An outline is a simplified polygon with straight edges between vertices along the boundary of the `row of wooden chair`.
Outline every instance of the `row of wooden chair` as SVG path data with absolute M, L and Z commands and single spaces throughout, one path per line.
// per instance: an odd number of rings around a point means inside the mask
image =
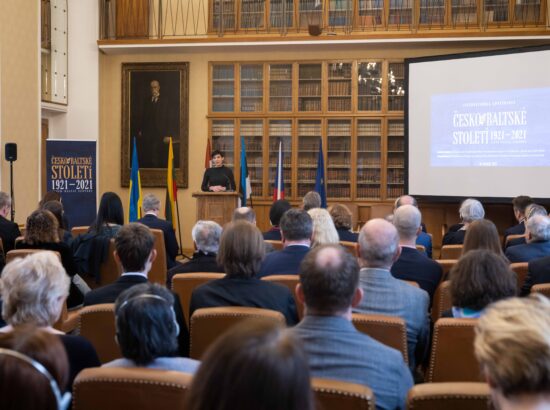
M 193 376 L 185 373 L 139 368 L 90 368 L 82 371 L 75 380 L 73 391 L 73 410 L 118 410 L 122 408 L 133 408 L 146 410 L 162 408 L 185 409 L 185 401 Z M 486 410 L 489 406 L 490 390 L 486 383 L 428 383 L 415 386 L 409 391 L 407 405 L 408 410 L 431 410 L 435 409 L 458 410 Z M 325 410 L 375 410 L 375 398 L 371 389 L 362 385 L 333 380 L 313 378 L 311 382 L 318 408 Z

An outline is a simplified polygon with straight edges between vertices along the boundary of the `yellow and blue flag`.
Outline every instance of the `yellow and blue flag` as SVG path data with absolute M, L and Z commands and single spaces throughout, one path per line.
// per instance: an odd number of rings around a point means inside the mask
M 131 168 L 130 187 L 129 210 L 129 222 L 134 222 L 141 218 L 142 195 L 138 159 L 136 141 L 134 136 Z

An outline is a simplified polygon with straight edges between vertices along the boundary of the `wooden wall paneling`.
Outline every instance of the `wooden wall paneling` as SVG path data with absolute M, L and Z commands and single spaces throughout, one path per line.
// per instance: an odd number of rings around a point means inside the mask
M 129 38 L 136 37 L 147 38 L 149 35 L 149 16 L 150 12 L 149 7 L 149 0 L 116 0 L 116 34 L 117 38 Z

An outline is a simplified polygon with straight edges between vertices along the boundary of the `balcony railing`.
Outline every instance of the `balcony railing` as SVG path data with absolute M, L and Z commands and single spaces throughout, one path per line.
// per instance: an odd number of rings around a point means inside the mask
M 546 0 L 238 0 L 100 0 L 100 36 L 101 40 L 126 39 L 151 39 L 202 38 L 241 35 L 332 35 L 338 34 L 355 35 L 374 32 L 405 33 L 415 34 L 437 30 L 468 30 L 476 32 L 492 32 L 496 29 L 520 29 L 526 31 L 549 31 Z

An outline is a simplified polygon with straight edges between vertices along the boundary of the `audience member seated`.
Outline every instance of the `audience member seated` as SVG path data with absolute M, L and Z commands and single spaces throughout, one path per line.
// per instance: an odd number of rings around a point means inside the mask
M 546 216 L 549 214 L 544 207 L 538 204 L 529 204 L 526 209 L 526 214 L 525 225 L 528 220 L 532 217 L 536 215 Z M 522 237 L 515 238 L 508 240 L 505 246 L 506 250 L 509 247 L 519 245 L 523 245 L 527 243 L 526 238 L 527 234 L 525 231 Z
M 148 283 L 148 274 L 156 257 L 156 251 L 154 247 L 154 237 L 149 228 L 139 223 L 131 223 L 121 228 L 115 238 L 115 259 L 122 267 L 122 274 L 115 282 L 93 290 L 86 294 L 84 300 L 85 306 L 107 303 L 114 303 L 123 291 L 136 285 Z M 181 329 L 178 339 L 180 356 L 187 356 L 189 347 L 189 333 L 185 323 L 180 301 L 178 297 L 174 294 L 174 309 L 178 323 Z
M 322 201 L 320 195 L 315 191 L 308 191 L 302 200 L 302 208 L 304 211 L 308 211 L 315 208 L 320 208 L 322 204 Z
M 540 295 L 524 299 L 514 298 L 496 303 L 488 308 L 486 313 L 481 317 L 476 328 L 475 353 L 485 378 L 491 389 L 492 401 L 496 408 L 503 409 L 540 410 L 550 408 L 550 300 Z
M 286 200 L 282 199 L 276 201 L 272 204 L 270 209 L 269 216 L 270 222 L 272 226 L 270 230 L 263 233 L 264 240 L 276 240 L 280 241 L 281 239 L 280 226 L 279 228 L 280 221 L 285 212 L 292 208 L 290 203 Z
M 352 214 L 346 206 L 339 204 L 331 205 L 328 210 L 338 233 L 340 241 L 357 242 L 358 234 L 351 231 L 352 227 Z
M 548 216 L 534 215 L 527 220 L 526 225 L 526 239 L 527 243 L 523 245 L 516 245 L 507 248 L 505 254 L 511 263 L 520 262 L 528 262 L 531 260 L 541 258 L 545 256 L 550 256 L 550 219 Z
M 477 250 L 481 249 L 488 250 L 500 256 L 504 257 L 497 229 L 494 223 L 487 219 L 481 219 L 472 222 L 469 227 L 466 233 L 462 250 L 463 255 L 472 250 Z
M 545 257 L 531 260 L 528 264 L 528 272 L 523 285 L 520 293 L 522 297 L 530 294 L 532 286 L 540 284 L 550 283 L 550 255 Z
M 147 226 L 152 229 L 160 229 L 163 233 L 164 241 L 166 253 L 167 269 L 170 269 L 179 264 L 175 261 L 179 248 L 176 238 L 174 228 L 171 222 L 158 218 L 158 216 L 160 209 L 160 200 L 152 194 L 148 194 L 143 197 L 142 205 L 142 209 L 145 214 L 142 218 L 137 221 Z
M 432 239 L 430 235 L 426 231 L 425 225 L 421 222 L 421 231 L 416 238 L 416 244 L 424 246 L 426 253 L 429 258 L 432 258 Z M 415 198 L 409 195 L 403 195 L 395 200 L 393 212 L 401 206 L 406 205 L 412 205 L 418 209 L 418 204 Z
M 224 273 L 223 267 L 219 266 L 216 260 L 222 231 L 222 227 L 214 221 L 207 221 L 199 220 L 194 226 L 192 230 L 192 235 L 194 246 L 196 250 L 190 261 L 179 265 L 168 271 L 167 278 L 167 287 L 171 287 L 172 278 L 176 274 L 183 273 L 206 272 L 215 272 Z
M 0 335 L 0 395 L 2 402 L 2 408 L 11 410 L 24 409 L 59 410 L 68 410 L 71 403 L 71 392 L 65 393 L 69 376 L 69 366 L 66 352 L 58 337 L 47 332 L 31 327 L 21 327 L 11 332 Z
M 15 247 L 15 239 L 21 235 L 18 224 L 8 219 L 10 217 L 12 200 L 8 194 L 4 192 L 0 192 L 0 237 L 2 241 L 4 252 L 6 254 Z
M 69 292 L 69 286 L 70 280 L 57 256 L 51 252 L 45 251 L 30 255 L 23 259 L 19 258 L 7 264 L 2 273 L 0 284 L 2 300 L 2 316 L 8 325 L 0 329 L 0 333 L 10 332 L 22 326 L 28 325 L 35 326 L 58 337 L 64 346 L 69 360 L 70 367 L 69 386 L 71 386 L 76 375 L 84 368 L 100 366 L 100 362 L 94 348 L 89 341 L 80 336 L 66 335 L 51 326 L 59 319 L 64 304 Z
M 339 244 L 340 239 L 330 215 L 326 209 L 320 208 L 313 208 L 307 211 L 313 222 L 312 248 L 323 245 L 332 244 Z
M 103 367 L 144 367 L 156 369 L 171 370 L 194 374 L 200 362 L 187 358 L 176 357 L 178 352 L 178 335 L 180 330 L 173 310 L 174 298 L 169 290 L 156 284 L 144 283 L 130 288 L 121 293 L 115 303 L 116 329 L 116 339 L 121 351 L 123 358 L 106 363 Z
M 463 244 L 466 232 L 466 231 L 471 223 L 476 220 L 483 219 L 485 214 L 482 203 L 475 199 L 470 198 L 463 201 L 459 209 L 461 224 L 453 225 L 444 236 L 442 241 L 442 245 L 457 244 Z
M 69 246 L 71 246 L 72 242 L 72 235 L 65 224 L 64 212 L 62 203 L 59 201 L 48 201 L 42 205 L 40 209 L 46 210 L 51 212 L 54 216 L 58 222 L 58 236 L 60 240 Z
M 305 258 L 301 265 L 300 282 L 297 288 L 297 296 L 305 306 L 305 317 L 291 332 L 302 340 L 306 351 L 312 376 L 345 381 L 366 385 L 374 391 L 377 409 L 404 409 L 407 393 L 413 384 L 411 373 L 407 367 L 400 352 L 387 346 L 356 330 L 351 321 L 351 309 L 358 305 L 364 293 L 359 286 L 359 266 L 355 257 L 341 247 L 332 245 L 326 245 L 313 249 Z
M 504 241 L 510 235 L 521 235 L 525 233 L 525 228 L 526 210 L 527 206 L 533 203 L 532 197 L 527 196 L 516 196 L 512 201 L 514 216 L 518 223 L 515 225 L 505 230 L 504 235 Z
M 112 192 L 106 192 L 102 196 L 95 221 L 91 225 L 87 233 L 76 238 L 73 242 L 74 257 L 77 264 L 79 273 L 89 275 L 93 277 L 98 278 L 101 263 L 107 260 L 108 256 L 110 239 L 114 238 L 124 222 L 124 214 L 121 200 L 117 194 Z
M 359 313 L 378 314 L 401 317 L 406 323 L 409 364 L 410 368 L 414 369 L 416 363 L 420 363 L 424 360 L 429 342 L 430 324 L 428 313 L 429 303 L 429 294 L 422 289 L 417 288 L 393 277 L 390 271 L 392 265 L 400 256 L 399 238 L 396 228 L 390 223 L 382 219 L 372 219 L 364 225 L 359 235 L 358 245 L 359 249 L 359 262 L 362 267 L 360 274 L 360 285 L 364 293 L 363 299 L 353 310 Z
M 309 214 L 305 211 L 297 209 L 291 209 L 285 213 L 281 221 L 281 232 L 284 249 L 280 251 L 273 252 L 267 255 L 263 263 L 259 272 L 259 277 L 278 274 L 297 274 L 302 260 L 310 249 L 313 231 L 313 221 Z
M 255 211 L 249 207 L 239 207 L 234 210 L 232 217 L 232 222 L 245 221 L 250 223 L 256 226 L 257 224 Z M 274 251 L 273 244 L 265 242 L 265 250 L 266 254 Z
M 61 261 L 66 273 L 72 278 L 77 274 L 77 270 L 71 248 L 65 243 L 60 241 L 58 234 L 59 230 L 58 222 L 54 215 L 49 211 L 45 210 L 35 210 L 27 219 L 24 240 L 16 244 L 16 249 L 41 249 L 55 251 L 59 253 L 61 257 Z M 71 282 L 70 293 L 66 304 L 70 308 L 81 305 L 83 300 L 83 293 Z
M 281 312 L 285 317 L 288 324 L 293 326 L 298 320 L 294 299 L 287 287 L 261 280 L 257 277 L 265 252 L 264 242 L 260 231 L 253 225 L 247 222 L 240 221 L 226 226 L 222 235 L 218 259 L 218 263 L 224 267 L 226 275 L 224 278 L 208 282 L 193 291 L 190 305 L 190 316 L 196 310 L 200 308 L 226 306 L 237 306 L 254 307 L 275 310 Z
M 421 231 L 421 213 L 417 208 L 411 205 L 403 205 L 396 209 L 394 213 L 393 223 L 397 230 L 399 235 L 399 244 L 401 248 L 401 254 L 391 267 L 391 272 L 394 277 L 398 279 L 417 282 L 421 289 L 425 290 L 429 295 L 431 301 L 442 277 L 443 272 L 440 264 L 432 260 L 423 252 L 418 251 L 415 244 L 417 236 Z
M 301 344 L 288 332 L 270 322 L 251 320 L 237 325 L 216 341 L 209 349 L 192 383 L 185 408 L 189 410 L 255 410 L 259 409 L 270 410 L 312 410 L 316 408 L 311 389 L 307 360 Z
M 505 258 L 489 250 L 482 249 L 480 250 L 472 250 L 463 255 L 453 267 L 450 273 L 450 291 L 452 303 L 451 311 L 443 312 L 443 317 L 468 318 L 479 318 L 488 305 L 499 300 L 517 295 L 517 282 L 516 275 L 510 268 Z

